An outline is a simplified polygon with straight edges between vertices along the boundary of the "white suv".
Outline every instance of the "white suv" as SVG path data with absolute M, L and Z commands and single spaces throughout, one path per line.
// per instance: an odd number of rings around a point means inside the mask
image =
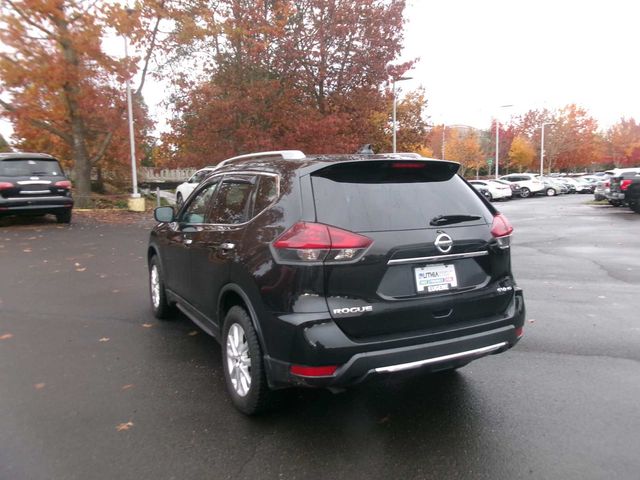
M 186 181 L 179 185 L 176 189 L 176 206 L 179 208 L 182 204 L 189 196 L 201 181 L 205 179 L 216 167 L 212 166 L 208 166 L 201 169 L 197 171 Z
M 536 174 L 524 173 L 516 173 L 505 175 L 500 177 L 500 179 L 512 182 L 517 182 L 521 187 L 520 197 L 526 198 L 533 194 L 542 193 L 545 189 L 544 183 L 537 178 Z

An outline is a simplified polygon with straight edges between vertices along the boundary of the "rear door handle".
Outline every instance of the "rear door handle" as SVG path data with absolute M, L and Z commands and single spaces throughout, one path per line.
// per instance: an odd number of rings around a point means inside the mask
M 185 238 L 184 240 L 184 244 L 188 245 L 192 244 L 193 240 L 190 238 Z
M 225 243 L 220 244 L 218 248 L 223 251 L 233 250 L 235 248 L 235 244 L 233 243 L 229 243 L 225 242 Z

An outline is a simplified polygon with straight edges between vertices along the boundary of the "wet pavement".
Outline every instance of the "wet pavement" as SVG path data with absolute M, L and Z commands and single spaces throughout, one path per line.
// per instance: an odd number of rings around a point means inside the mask
M 459 479 L 557 479 L 639 478 L 640 466 L 640 315 L 637 311 L 640 282 L 640 216 L 625 209 L 587 205 L 588 197 L 576 195 L 495 203 L 514 223 L 513 269 L 524 291 L 528 309 L 525 338 L 510 352 L 476 361 L 455 374 L 426 376 L 417 372 L 369 383 L 336 395 L 323 391 L 294 391 L 278 411 L 258 418 L 247 418 L 235 411 L 225 393 L 218 345 L 184 317 L 167 323 L 155 320 L 149 311 L 146 278 L 145 249 L 150 222 L 128 216 L 126 223 L 79 214 L 72 226 L 60 226 L 51 221 L 0 221 L 0 480 L 45 479 L 308 479 Z

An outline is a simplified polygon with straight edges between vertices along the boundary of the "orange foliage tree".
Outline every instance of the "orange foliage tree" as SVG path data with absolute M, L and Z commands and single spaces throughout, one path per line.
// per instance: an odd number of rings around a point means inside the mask
M 389 125 L 389 119 L 380 116 L 392 105 L 387 85 L 391 77 L 401 75 L 410 67 L 410 63 L 394 67 L 390 66 L 400 53 L 402 44 L 404 0 L 356 0 L 348 2 L 332 0 L 258 0 L 251 2 L 232 0 L 208 1 L 193 2 L 207 8 L 194 8 L 191 15 L 176 21 L 180 37 L 176 37 L 181 52 L 191 52 L 201 59 L 206 78 L 193 78 L 188 71 L 173 78 L 178 88 L 172 98 L 172 106 L 176 114 L 170 123 L 171 130 L 163 136 L 164 153 L 168 162 L 195 165 L 213 164 L 230 155 L 259 150 L 298 148 L 310 153 L 323 152 L 354 152 L 362 143 L 377 143 Z M 185 71 L 175 66 L 184 64 L 184 55 L 169 56 L 169 63 L 177 71 Z
M 112 27 L 116 27 L 119 33 L 128 33 L 135 40 L 150 47 L 154 44 L 158 23 L 147 29 L 151 22 L 141 18 L 140 12 L 130 13 L 116 4 L 82 0 L 5 0 L 0 7 L 0 39 L 6 48 L 0 53 L 0 85 L 4 93 L 0 100 L 1 114 L 12 121 L 19 146 L 60 155 L 74 170 L 78 205 L 87 204 L 91 189 L 91 170 L 106 159 L 126 159 L 127 142 L 123 84 L 136 71 L 135 58 L 128 64 L 105 53 L 102 43 L 107 35 L 116 33 Z M 136 107 L 138 116 L 137 129 L 138 137 L 142 137 L 149 125 L 139 100 Z M 149 59 L 147 55 L 142 81 L 134 97 L 139 98 Z M 154 4 L 153 15 L 161 10 L 161 4 Z

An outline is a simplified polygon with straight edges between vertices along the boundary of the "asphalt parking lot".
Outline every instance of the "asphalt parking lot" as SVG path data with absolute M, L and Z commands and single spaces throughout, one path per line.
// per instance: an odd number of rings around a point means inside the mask
M 235 412 L 225 393 L 218 345 L 184 317 L 167 323 L 154 320 L 148 306 L 145 252 L 150 221 L 131 216 L 125 222 L 79 215 L 71 226 L 60 226 L 51 221 L 0 220 L 0 480 L 45 479 L 338 479 L 517 479 L 638 479 L 640 470 L 640 317 L 637 310 L 640 284 L 640 216 L 626 209 L 585 204 L 591 196 L 574 195 L 496 203 L 516 227 L 512 256 L 516 278 L 525 291 L 528 312 L 524 340 L 510 352 L 476 361 L 453 375 L 426 376 L 417 372 L 363 385 L 337 395 L 324 391 L 296 391 L 278 412 L 252 419 Z

